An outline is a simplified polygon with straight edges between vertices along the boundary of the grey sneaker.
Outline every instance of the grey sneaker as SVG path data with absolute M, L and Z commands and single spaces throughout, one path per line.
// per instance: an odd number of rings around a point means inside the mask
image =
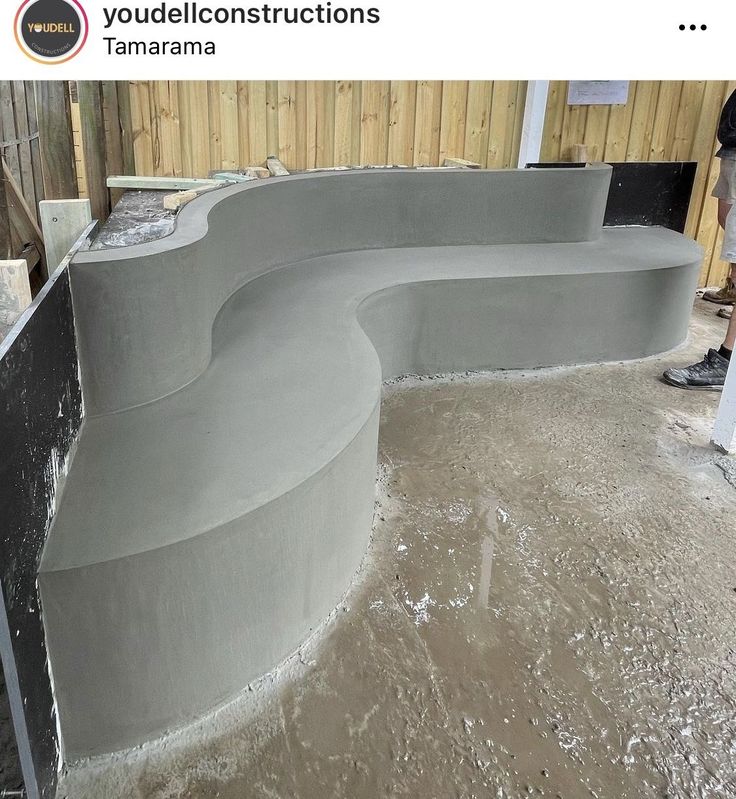
M 668 369 L 663 374 L 663 378 L 668 384 L 685 389 L 722 391 L 730 361 L 713 349 L 709 349 L 702 361 L 687 367 L 679 369 Z
M 726 319 L 731 319 L 732 315 L 732 307 L 725 307 L 718 310 L 717 315 L 718 317 Z

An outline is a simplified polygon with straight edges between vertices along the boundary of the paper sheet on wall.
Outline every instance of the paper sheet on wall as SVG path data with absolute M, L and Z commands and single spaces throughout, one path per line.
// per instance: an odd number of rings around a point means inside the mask
M 570 81 L 569 83 L 567 105 L 604 105 L 625 104 L 628 99 L 629 81 Z

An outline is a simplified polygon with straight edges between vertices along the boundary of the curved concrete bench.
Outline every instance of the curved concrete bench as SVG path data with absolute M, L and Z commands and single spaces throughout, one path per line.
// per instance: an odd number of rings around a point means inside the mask
M 373 171 L 297 176 L 226 189 L 201 198 L 182 211 L 176 233 L 155 243 L 76 256 L 71 274 L 87 419 L 42 560 L 39 583 L 64 745 L 70 758 L 133 746 L 202 715 L 278 664 L 332 610 L 347 589 L 367 547 L 372 521 L 381 379 L 402 373 L 541 366 L 638 357 L 670 349 L 684 340 L 701 256 L 698 246 L 678 234 L 658 228 L 601 228 L 611 170 L 603 168 L 492 172 Z

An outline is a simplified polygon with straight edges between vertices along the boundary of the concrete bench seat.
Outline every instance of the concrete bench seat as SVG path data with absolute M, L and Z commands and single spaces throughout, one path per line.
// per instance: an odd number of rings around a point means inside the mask
M 609 170 L 600 169 L 462 173 L 372 171 L 281 179 L 207 195 L 184 210 L 173 236 L 151 244 L 78 256 L 71 273 L 87 418 L 42 559 L 39 584 L 64 746 L 70 758 L 134 746 L 205 713 L 278 664 L 337 605 L 364 556 L 371 531 L 381 380 L 404 373 L 523 368 L 639 357 L 668 350 L 684 340 L 701 256 L 698 245 L 662 228 L 601 228 Z M 489 214 L 503 215 L 506 224 L 485 224 Z

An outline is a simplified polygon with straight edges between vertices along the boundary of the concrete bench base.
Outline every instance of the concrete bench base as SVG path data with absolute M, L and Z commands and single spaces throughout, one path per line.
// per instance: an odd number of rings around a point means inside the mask
M 42 561 L 39 584 L 65 750 L 71 758 L 134 746 L 205 713 L 275 666 L 332 610 L 349 586 L 368 544 L 372 517 L 381 380 L 406 373 L 522 368 L 640 357 L 673 348 L 684 340 L 701 255 L 696 244 L 661 228 L 600 229 L 608 171 L 560 169 L 534 173 L 348 173 L 252 184 L 193 202 L 182 214 L 179 229 L 170 239 L 117 252 L 87 254 L 72 265 L 72 283 L 89 414 Z M 471 205 L 510 216 L 525 212 L 524 202 L 547 204 L 561 234 L 579 241 L 551 241 L 549 223 L 531 214 L 517 244 L 507 242 L 498 220 L 460 244 L 413 246 L 433 219 L 448 237 L 447 214 L 467 220 Z M 305 202 L 310 216 L 319 202 L 326 229 L 294 257 L 290 224 L 301 225 Z M 397 193 L 413 205 L 398 222 L 389 215 Z M 575 206 L 556 208 L 553 196 L 583 198 Z M 494 198 L 509 183 L 510 208 Z M 378 239 L 366 246 L 360 217 Z M 339 246 L 353 234 L 360 246 L 347 250 Z M 278 223 L 269 214 L 281 195 Z

